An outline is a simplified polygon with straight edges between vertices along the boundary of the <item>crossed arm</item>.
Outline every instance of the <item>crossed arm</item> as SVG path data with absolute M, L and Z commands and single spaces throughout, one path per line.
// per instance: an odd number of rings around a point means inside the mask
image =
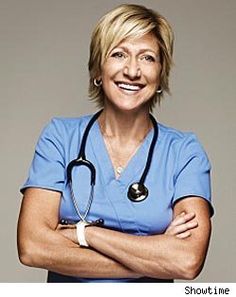
M 28 188 L 25 193 L 20 213 L 18 225 L 18 248 L 20 261 L 25 265 L 42 268 L 67 275 L 90 278 L 136 278 L 144 276 L 166 279 L 174 278 L 187 279 L 194 279 L 201 270 L 206 256 L 210 235 L 211 227 L 207 202 L 197 197 L 191 197 L 178 201 L 174 208 L 174 219 L 164 234 L 148 236 L 136 236 L 98 227 L 87 227 L 84 232 L 90 248 L 82 248 L 78 245 L 74 226 L 62 227 L 58 224 L 60 197 L 60 193 L 48 190 Z

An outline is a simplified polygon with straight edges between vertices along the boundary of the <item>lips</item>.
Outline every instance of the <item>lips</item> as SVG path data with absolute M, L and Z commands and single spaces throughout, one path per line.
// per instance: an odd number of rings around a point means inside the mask
M 134 91 L 132 92 L 140 91 L 143 87 L 144 89 L 145 85 L 136 83 L 120 82 L 116 82 L 116 85 L 120 88 L 127 91 Z

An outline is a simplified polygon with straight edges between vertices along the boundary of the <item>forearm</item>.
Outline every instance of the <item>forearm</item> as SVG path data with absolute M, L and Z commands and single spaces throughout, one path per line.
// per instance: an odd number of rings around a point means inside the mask
M 205 259 L 209 243 L 211 231 L 211 224 L 208 204 L 202 199 L 196 197 L 192 197 L 187 199 L 183 199 L 176 203 L 174 210 L 175 214 L 175 218 L 166 231 L 167 234 L 147 236 L 137 236 L 98 227 L 91 227 L 85 228 L 85 237 L 89 245 L 99 252 L 121 263 L 133 271 L 146 276 L 164 279 L 174 278 L 179 279 L 194 279 L 200 272 L 203 266 Z M 191 221 L 194 217 L 197 221 Z
M 88 227 L 85 232 L 87 241 L 89 245 L 98 251 L 112 258 L 140 274 L 151 277 L 165 279 L 176 278 L 187 279 L 192 278 L 191 273 L 194 267 L 190 267 L 194 262 L 193 255 L 188 248 L 188 239 L 179 239 L 173 236 L 165 235 L 143 236 L 136 236 L 100 228 L 96 227 Z
M 48 229 L 41 230 L 36 234 L 32 235 L 32 239 L 27 239 L 20 243 L 19 251 L 21 262 L 26 265 L 45 269 L 66 275 L 87 278 L 137 278 L 139 275 L 115 260 L 105 256 L 94 250 L 80 247 L 60 234 L 56 231 Z

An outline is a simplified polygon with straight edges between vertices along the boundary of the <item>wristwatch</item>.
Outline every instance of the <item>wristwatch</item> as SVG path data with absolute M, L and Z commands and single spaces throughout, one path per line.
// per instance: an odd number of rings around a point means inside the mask
M 104 220 L 103 219 L 99 219 L 97 220 L 92 222 L 88 222 L 84 220 L 80 220 L 76 225 L 76 230 L 77 238 L 78 242 L 81 247 L 89 247 L 89 246 L 86 240 L 85 235 L 85 228 L 89 226 L 102 226 L 104 224 Z

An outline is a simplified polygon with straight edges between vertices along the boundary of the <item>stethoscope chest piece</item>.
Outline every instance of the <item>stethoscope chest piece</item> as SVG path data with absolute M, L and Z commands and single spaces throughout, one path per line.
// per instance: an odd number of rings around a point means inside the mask
M 99 116 L 103 110 L 98 111 L 90 120 L 85 129 L 81 142 L 80 150 L 77 158 L 73 160 L 68 164 L 67 169 L 67 178 L 71 194 L 72 201 L 77 214 L 81 221 L 85 221 L 91 206 L 93 199 L 95 182 L 96 180 L 96 168 L 86 157 L 85 151 L 87 138 L 90 130 L 92 126 Z M 148 196 L 148 190 L 144 184 L 147 174 L 148 174 L 151 163 L 155 145 L 157 141 L 158 135 L 158 126 L 154 117 L 150 113 L 150 118 L 153 124 L 154 132 L 152 141 L 149 149 L 145 168 L 139 181 L 134 183 L 129 186 L 127 195 L 131 202 L 140 202 L 145 200 Z M 91 178 L 90 182 L 91 188 L 85 212 L 81 214 L 75 195 L 73 190 L 72 173 L 74 167 L 86 166 L 89 169 L 91 174 Z
M 144 184 L 140 183 L 134 183 L 132 184 L 131 184 L 128 190 L 128 197 L 131 201 L 136 202 L 140 202 L 146 199 L 148 195 L 148 190 L 145 186 Z

